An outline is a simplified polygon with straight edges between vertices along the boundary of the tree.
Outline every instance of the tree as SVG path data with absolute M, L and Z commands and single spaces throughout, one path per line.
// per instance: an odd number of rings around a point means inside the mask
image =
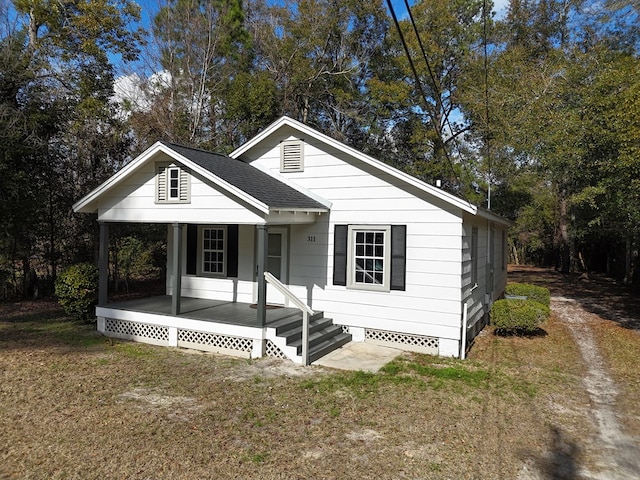
M 427 2 L 418 2 L 411 9 L 411 17 L 400 22 L 400 28 L 418 77 L 415 77 L 398 32 L 394 30 L 388 38 L 386 54 L 393 62 L 377 72 L 370 82 L 373 102 L 390 113 L 388 126 L 393 132 L 391 139 L 395 144 L 393 148 L 404 158 L 401 162 L 415 175 L 428 181 L 442 180 L 445 186 L 468 194 L 473 178 L 473 167 L 470 153 L 464 150 L 463 137 L 469 126 L 459 112 L 461 106 L 459 90 L 463 74 L 471 59 L 471 52 L 480 45 L 482 36 L 482 0 L 438 0 Z
M 266 5 L 260 1 L 253 3 L 249 23 L 249 30 L 252 35 L 254 56 L 251 60 L 251 68 L 259 72 L 267 72 L 276 85 L 280 115 L 285 114 L 311 125 L 339 140 L 348 141 L 356 146 L 367 144 L 366 130 L 374 115 L 367 94 L 374 63 L 382 55 L 382 42 L 388 27 L 387 20 L 381 1 L 365 2 L 354 0 L 341 1 L 331 0 L 288 0 L 281 4 Z
M 55 2 L 28 0 L 17 1 L 11 6 L 3 4 L 13 22 L 0 30 L 0 116 L 6 141 L 0 161 L 0 171 L 5 170 L 10 174 L 2 176 L 2 188 L 7 194 L 0 199 L 4 222 L 0 247 L 2 256 L 8 260 L 16 278 L 14 266 L 19 259 L 22 265 L 22 292 L 27 293 L 33 270 L 46 268 L 48 276 L 55 277 L 61 252 L 67 250 L 62 243 L 69 233 L 68 224 L 77 225 L 68 218 L 71 203 L 87 190 L 101 182 L 112 170 L 100 141 L 109 137 L 111 116 L 108 112 L 113 80 L 113 69 L 109 61 L 109 52 L 130 60 L 136 56 L 139 34 L 128 30 L 127 23 L 136 18 L 139 7 L 131 1 Z M 88 165 L 87 169 L 80 168 L 83 161 Z

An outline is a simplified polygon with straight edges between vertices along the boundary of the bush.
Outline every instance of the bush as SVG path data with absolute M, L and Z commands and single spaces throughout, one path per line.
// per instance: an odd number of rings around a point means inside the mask
M 550 293 L 547 288 L 529 284 L 516 283 L 506 285 L 505 295 L 526 296 L 528 300 L 532 300 L 540 303 L 548 307 L 550 306 Z
M 549 307 L 539 302 L 532 300 L 518 300 L 502 299 L 495 301 L 490 312 L 491 324 L 495 326 L 497 330 L 510 333 L 530 333 L 535 331 L 541 323 L 551 316 Z
M 74 264 L 62 272 L 57 278 L 55 284 L 55 293 L 61 306 L 67 314 L 79 319 L 86 320 L 90 318 L 94 315 L 94 308 L 98 299 L 98 282 L 99 276 L 97 267 L 88 263 Z

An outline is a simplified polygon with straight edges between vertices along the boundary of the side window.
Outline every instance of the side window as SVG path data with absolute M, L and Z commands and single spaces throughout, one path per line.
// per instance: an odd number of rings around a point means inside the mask
M 391 251 L 390 226 L 365 226 L 353 225 L 349 227 L 347 266 L 347 287 L 355 288 L 390 291 Z
M 478 230 L 477 226 L 472 228 L 471 245 L 471 256 L 472 268 L 471 275 L 471 282 L 473 286 L 477 285 L 478 281 Z

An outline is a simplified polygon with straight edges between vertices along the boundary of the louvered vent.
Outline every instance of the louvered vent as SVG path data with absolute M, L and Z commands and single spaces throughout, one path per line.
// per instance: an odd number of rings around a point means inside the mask
M 297 172 L 303 170 L 303 141 L 291 141 L 281 143 L 281 172 Z

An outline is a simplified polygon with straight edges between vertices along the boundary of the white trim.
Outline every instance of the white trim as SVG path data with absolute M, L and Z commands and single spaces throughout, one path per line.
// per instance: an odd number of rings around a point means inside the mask
M 378 170 L 417 188 L 451 205 L 474 215 L 478 214 L 478 208 L 467 201 L 450 194 L 434 186 L 428 184 L 412 176 L 394 168 L 355 149 L 315 130 L 289 117 L 283 116 L 239 148 L 228 155 L 233 158 L 238 158 L 284 126 L 288 126 L 299 131 L 304 137 L 308 136 L 314 138 L 371 166 Z
M 226 225 L 210 225 L 197 225 L 197 252 L 196 256 L 197 260 L 196 267 L 196 276 L 200 277 L 215 278 L 227 278 L 228 252 L 228 230 Z M 207 230 L 221 230 L 224 232 L 223 241 L 223 272 L 206 272 L 204 269 L 204 231 Z
M 348 225 L 347 248 L 347 279 L 346 284 L 347 288 L 361 290 L 390 292 L 391 250 L 391 225 Z M 355 278 L 356 270 L 355 263 L 356 259 L 355 244 L 355 233 L 360 231 L 369 232 L 381 232 L 384 234 L 383 271 L 383 283 L 381 284 L 356 282 Z

